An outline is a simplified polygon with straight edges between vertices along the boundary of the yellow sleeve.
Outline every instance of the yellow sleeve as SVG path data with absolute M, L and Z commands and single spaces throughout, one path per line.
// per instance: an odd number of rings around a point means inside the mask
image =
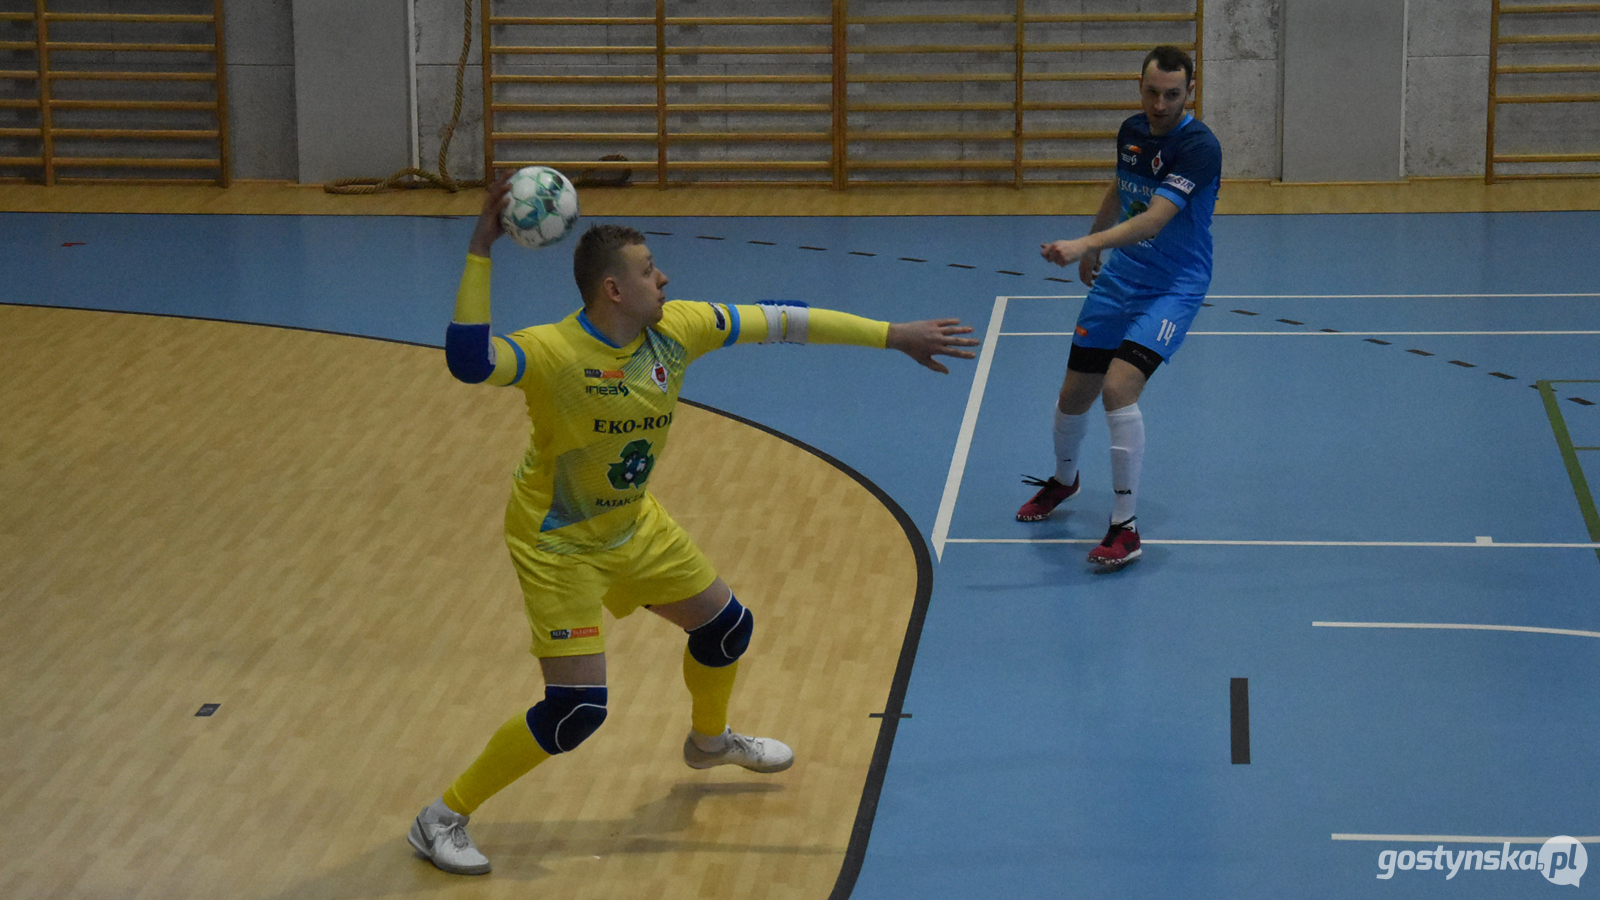
M 490 322 L 490 279 L 491 263 L 490 258 L 469 254 L 462 275 L 456 300 L 453 321 L 463 324 L 484 324 Z
M 767 307 L 751 304 L 732 307 L 739 322 L 736 343 L 758 343 L 799 342 L 823 344 L 842 344 L 879 348 L 886 347 L 889 323 L 828 309 L 777 306 Z M 768 335 L 768 310 L 776 311 L 779 331 L 778 335 Z M 789 320 L 792 314 L 805 317 L 805 325 L 795 329 Z M 804 335 L 797 342 L 796 333 Z

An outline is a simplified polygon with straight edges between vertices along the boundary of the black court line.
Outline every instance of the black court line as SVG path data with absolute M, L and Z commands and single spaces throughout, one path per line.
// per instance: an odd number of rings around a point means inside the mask
M 798 248 L 803 250 L 818 251 L 824 251 L 828 248 L 812 246 L 807 246 L 803 245 Z
M 746 243 L 767 246 L 776 246 L 775 242 L 762 241 L 756 240 L 750 240 Z
M 874 257 L 878 254 L 868 252 L 858 251 L 849 251 L 850 255 L 854 255 L 868 257 Z
M 1003 274 L 1015 276 L 1023 276 L 1025 273 L 1008 270 L 995 270 L 999 274 Z
M 899 260 L 920 263 L 926 262 L 926 259 L 907 257 L 900 257 Z
M 955 263 L 951 263 L 946 266 L 950 267 L 962 269 L 974 269 L 977 267 L 969 265 Z
M 1286 319 L 1284 318 L 1280 318 L 1275 321 L 1281 323 L 1295 325 L 1303 325 L 1304 323 L 1299 321 Z
M 848 465 L 815 447 L 760 423 L 680 396 L 679 402 L 732 419 L 795 445 L 831 465 L 869 491 L 896 519 L 912 548 L 916 562 L 917 580 L 913 605 L 883 713 L 872 716 L 881 718 L 880 729 L 842 867 L 828 900 L 848 900 L 859 877 L 883 787 L 890 755 L 900 720 L 912 718 L 904 712 L 904 702 L 928 608 L 933 582 L 933 567 L 927 542 L 907 512 L 878 486 Z
M 673 235 L 673 232 L 657 231 L 646 231 L 643 233 L 650 235 L 669 236 Z
M 696 235 L 697 239 L 720 241 L 725 240 L 725 238 L 718 236 L 700 235 Z
M 1230 312 L 1247 316 L 1256 316 L 1260 313 L 1242 309 L 1234 309 Z
M 1250 764 L 1249 704 L 1248 697 L 1248 678 L 1230 678 L 1230 705 L 1231 764 Z
M 1379 339 L 1373 338 L 1367 338 L 1364 342 L 1372 343 L 1380 345 L 1387 346 L 1391 344 L 1391 342 L 1385 341 Z
M 220 707 L 220 703 L 207 703 L 202 705 L 194 715 L 197 717 L 211 717 Z

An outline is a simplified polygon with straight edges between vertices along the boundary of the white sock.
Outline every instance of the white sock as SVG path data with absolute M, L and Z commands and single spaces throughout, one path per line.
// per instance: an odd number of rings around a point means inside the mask
M 710 753 L 721 752 L 727 748 L 728 740 L 728 733 L 726 729 L 722 734 L 714 735 L 705 735 L 691 729 L 690 736 L 692 741 L 700 751 Z
M 1133 518 L 1144 453 L 1145 435 L 1141 412 L 1136 403 L 1105 414 L 1111 435 L 1110 440 L 1112 480 L 1115 496 L 1111 519 L 1112 523 L 1121 523 Z
M 1055 411 L 1053 431 L 1053 440 L 1056 459 L 1055 477 L 1058 482 L 1069 486 L 1073 484 L 1078 474 L 1077 460 L 1080 446 L 1088 426 L 1088 414 L 1071 415 L 1061 412 L 1058 407 Z
M 424 810 L 423 819 L 430 822 L 437 822 L 458 817 L 463 819 L 467 818 L 456 813 L 447 806 L 441 798 L 437 799 Z

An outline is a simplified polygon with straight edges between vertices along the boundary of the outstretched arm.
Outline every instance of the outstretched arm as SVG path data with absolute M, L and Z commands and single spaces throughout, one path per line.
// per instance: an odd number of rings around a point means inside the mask
M 938 354 L 962 359 L 973 359 L 976 353 L 961 348 L 979 346 L 978 339 L 959 337 L 973 332 L 972 327 L 961 325 L 959 319 L 939 319 L 904 323 L 896 323 L 889 326 L 886 346 L 905 353 L 925 367 L 942 374 L 948 374 L 948 368 L 932 358 Z

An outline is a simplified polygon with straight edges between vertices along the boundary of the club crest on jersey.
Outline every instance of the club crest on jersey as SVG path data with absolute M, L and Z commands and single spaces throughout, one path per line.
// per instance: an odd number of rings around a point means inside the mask
M 669 375 L 665 366 L 657 361 L 652 370 L 652 379 L 662 391 L 663 393 L 667 392 L 669 384 Z
M 1164 164 L 1161 154 L 1161 150 L 1157 152 L 1151 161 L 1152 172 L 1158 175 Z

